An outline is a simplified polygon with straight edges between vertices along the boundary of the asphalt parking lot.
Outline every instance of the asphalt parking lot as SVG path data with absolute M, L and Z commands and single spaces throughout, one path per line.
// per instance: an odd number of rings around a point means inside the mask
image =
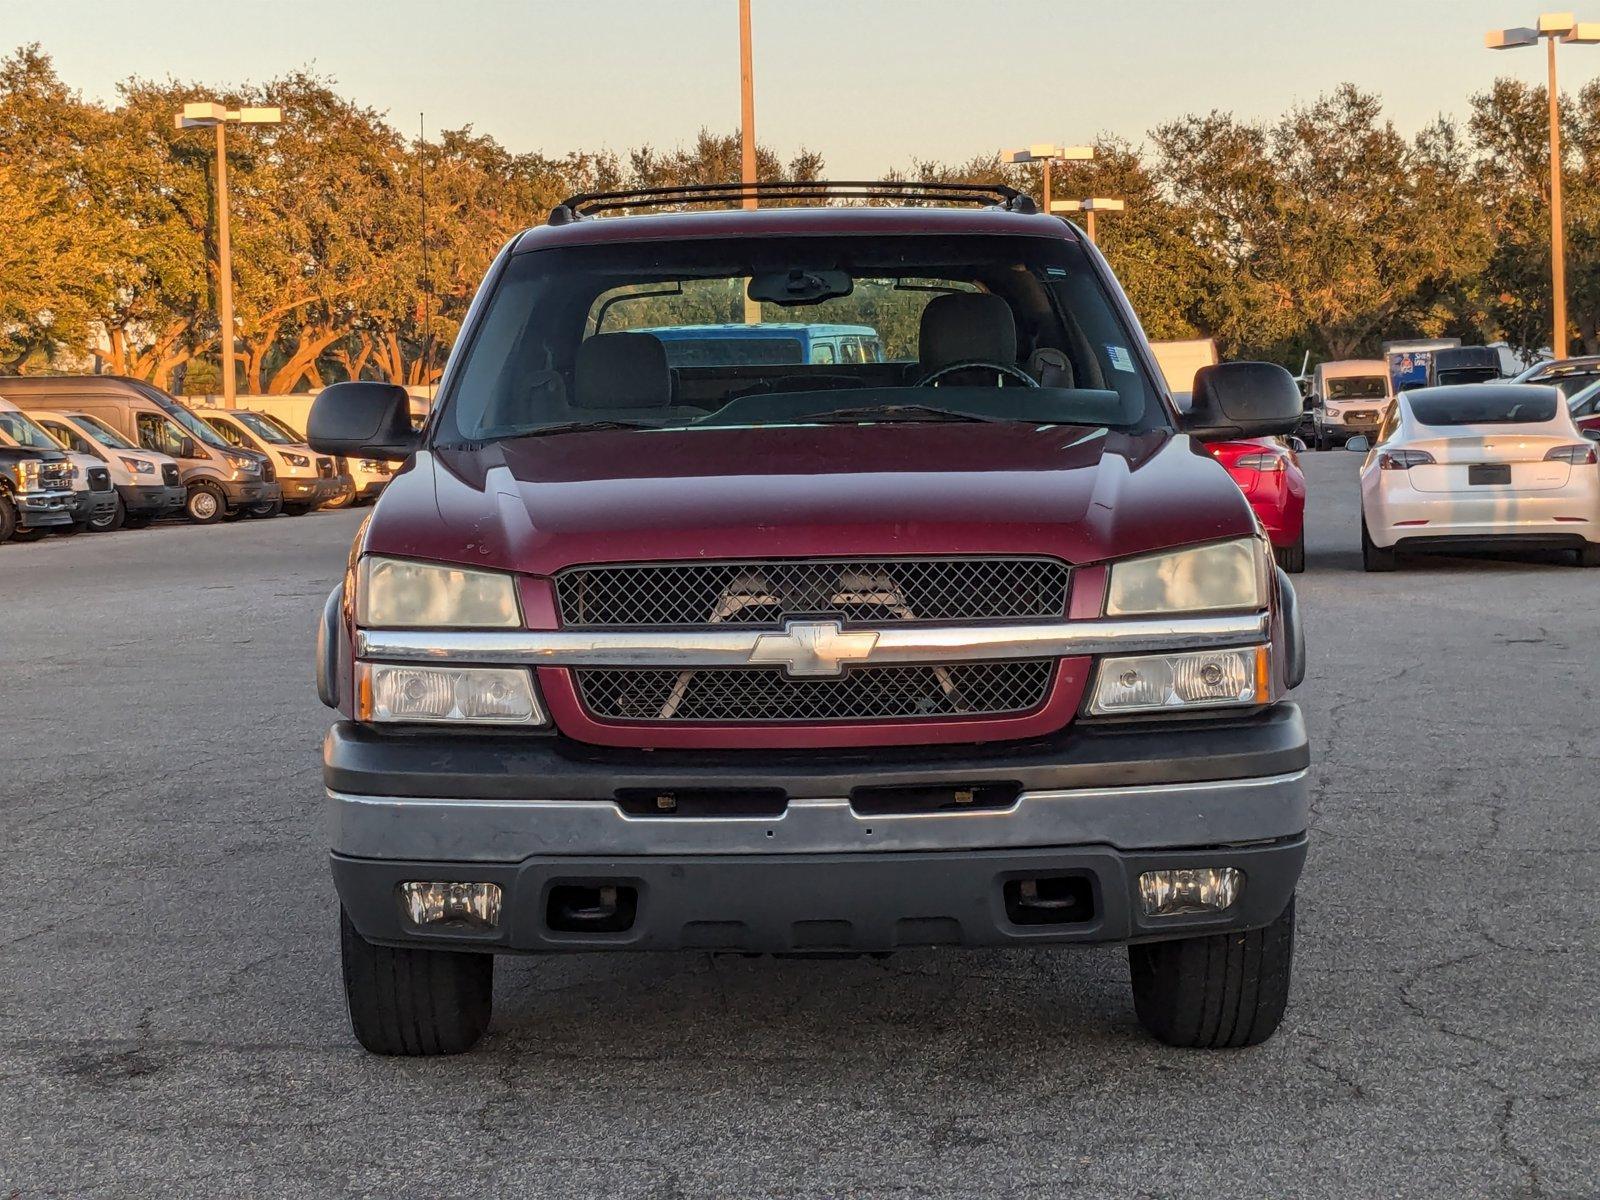
M 915 952 L 880 960 L 800 961 L 683 955 L 502 960 L 491 1034 L 466 1058 L 402 1061 L 366 1056 L 350 1038 L 339 985 L 334 896 L 324 857 L 317 750 L 327 718 L 310 688 L 312 625 L 362 515 L 358 510 L 206 528 L 181 526 L 0 547 L 0 1197 L 292 1195 L 833 1196 L 1593 1196 L 1600 1193 L 1600 895 L 1594 620 L 1600 576 L 1553 559 L 1428 559 L 1388 577 L 1360 572 L 1354 454 L 1305 455 L 1312 491 L 1308 572 L 1298 582 L 1309 620 L 1311 675 L 1301 692 L 1315 744 L 1316 825 L 1302 893 L 1294 994 L 1282 1032 L 1264 1047 L 1230 1053 L 1163 1049 L 1135 1025 L 1122 951 Z

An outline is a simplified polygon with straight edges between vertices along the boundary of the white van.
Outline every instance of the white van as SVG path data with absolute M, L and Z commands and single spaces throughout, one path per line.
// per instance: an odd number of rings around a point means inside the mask
M 1372 440 L 1395 398 L 1388 365 L 1382 358 L 1327 361 L 1317 365 L 1313 373 L 1311 395 L 1314 440 L 1318 451 L 1345 444 L 1353 436 L 1364 436 Z
M 141 449 L 105 423 L 85 413 L 36 410 L 29 415 L 68 450 L 93 457 L 107 467 L 118 498 L 114 513 L 89 524 L 99 532 L 123 527 L 142 528 L 158 517 L 178 515 L 183 509 L 187 495 L 177 461 L 167 455 Z

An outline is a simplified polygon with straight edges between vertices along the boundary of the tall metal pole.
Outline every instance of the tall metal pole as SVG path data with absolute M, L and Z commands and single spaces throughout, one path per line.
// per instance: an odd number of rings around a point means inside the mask
M 236 397 L 231 259 L 225 132 L 225 124 L 220 120 L 216 124 L 216 179 L 218 218 L 218 265 L 220 366 L 224 409 L 236 408 Z
M 1564 257 L 1564 240 L 1562 198 L 1562 169 L 1559 106 L 1556 59 L 1556 37 L 1547 37 L 1548 65 L 1548 102 L 1549 116 L 1551 221 L 1553 352 L 1557 359 L 1565 358 L 1568 352 Z
M 741 182 L 747 185 L 757 181 L 757 164 L 753 88 L 753 61 L 750 0 L 739 0 L 740 66 L 741 98 Z M 743 305 L 745 324 L 759 324 L 761 317 L 759 303 L 750 299 L 746 293 Z M 757 208 L 757 198 L 749 193 L 742 202 L 743 209 Z

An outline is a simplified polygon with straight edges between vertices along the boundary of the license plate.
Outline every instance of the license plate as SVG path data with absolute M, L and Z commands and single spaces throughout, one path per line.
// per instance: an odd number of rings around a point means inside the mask
M 1511 481 L 1511 467 L 1507 464 L 1473 464 L 1468 466 L 1468 481 L 1470 485 L 1509 485 Z

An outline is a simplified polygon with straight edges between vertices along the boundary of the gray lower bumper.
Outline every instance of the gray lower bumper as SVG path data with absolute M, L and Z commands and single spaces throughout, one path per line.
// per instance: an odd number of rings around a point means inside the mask
M 1100 844 L 1126 850 L 1237 844 L 1296 836 L 1308 827 L 1309 799 L 1306 771 L 1276 776 L 1231 781 L 1023 792 L 1008 809 L 860 815 L 846 798 L 791 798 L 781 815 L 745 817 L 635 816 L 609 801 L 437 799 L 327 794 L 332 851 L 356 858 L 513 863 L 533 855 L 715 855 L 935 851 Z
M 20 526 L 25 529 L 45 528 L 72 524 L 76 505 L 75 493 L 68 491 L 35 491 L 14 493 L 11 498 L 18 512 Z
M 183 508 L 186 498 L 186 489 L 181 486 L 153 485 L 128 485 L 117 488 L 130 515 L 158 515 L 175 512 Z

